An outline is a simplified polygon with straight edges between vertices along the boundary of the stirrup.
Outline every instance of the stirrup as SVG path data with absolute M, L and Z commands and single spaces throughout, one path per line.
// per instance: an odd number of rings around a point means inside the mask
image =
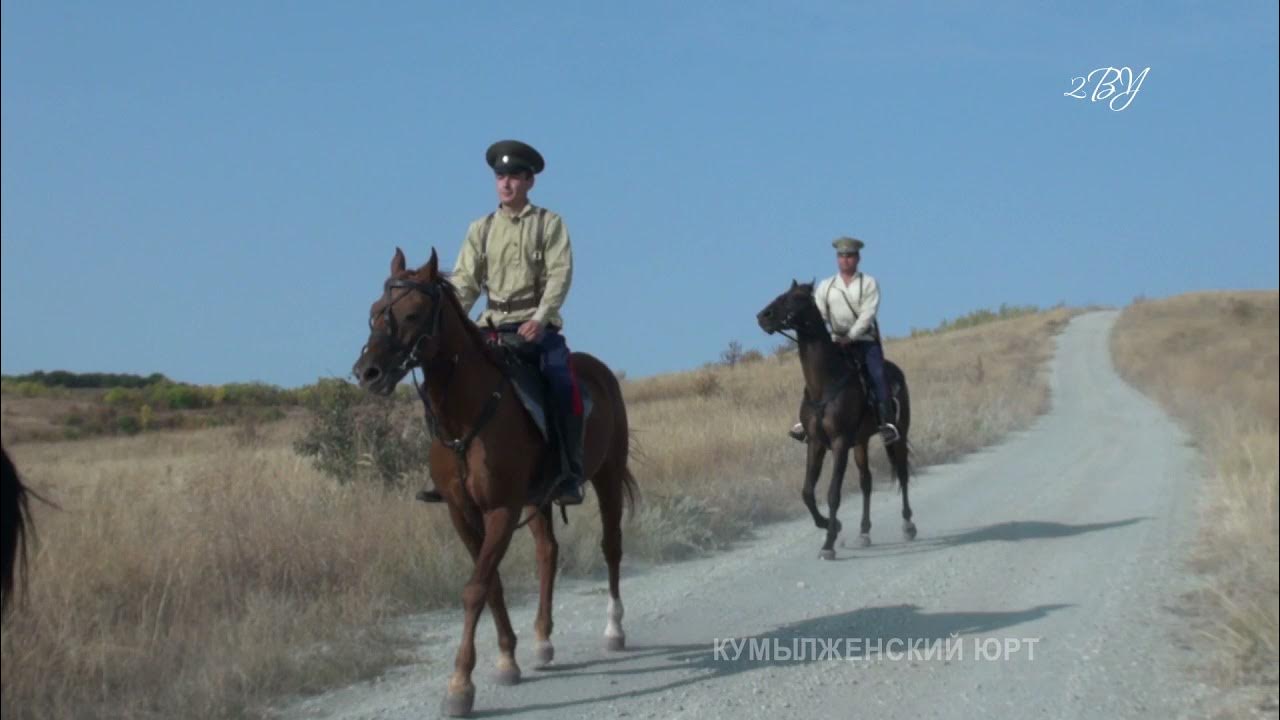
M 414 496 L 416 500 L 426 503 L 442 503 L 446 501 L 441 494 L 434 488 L 420 491 Z
M 885 445 L 890 445 L 900 440 L 901 436 L 895 425 L 891 423 L 884 423 L 880 428 L 880 432 L 882 435 Z
M 566 481 L 562 480 L 560 485 L 558 497 L 553 501 L 560 506 L 572 506 L 584 503 L 584 495 L 581 483 L 573 481 Z

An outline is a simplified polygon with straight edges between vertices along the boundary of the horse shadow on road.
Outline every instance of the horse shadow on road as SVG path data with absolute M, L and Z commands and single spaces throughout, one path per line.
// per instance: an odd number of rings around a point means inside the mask
M 1145 517 L 1133 517 L 1127 519 L 1104 522 L 1073 524 L 1050 521 L 1008 521 L 931 537 L 922 536 L 912 541 L 896 541 L 857 549 L 857 555 L 838 557 L 838 561 L 865 559 L 873 556 L 886 557 L 932 551 L 987 542 L 1016 542 L 1066 538 L 1125 527 L 1150 519 Z
M 474 717 L 518 716 L 522 714 L 567 709 L 595 703 L 620 702 L 702 685 L 714 693 L 717 683 L 741 674 L 770 666 L 841 662 L 883 662 L 890 641 L 897 640 L 903 655 L 912 641 L 924 648 L 959 637 L 988 634 L 1043 618 L 1070 605 L 1059 604 L 1041 605 L 1022 610 L 981 612 L 922 612 L 918 605 L 903 604 L 866 608 L 789 623 L 747 638 L 734 639 L 743 650 L 736 652 L 722 639 L 707 637 L 700 643 L 640 646 L 599 660 L 557 665 L 528 679 L 540 685 L 564 682 L 563 701 L 477 710 Z M 625 682 L 628 686 L 643 683 L 644 687 L 600 693 L 596 690 Z M 785 660 L 776 654 L 777 647 L 791 649 Z M 817 652 L 822 647 L 839 647 L 839 653 Z M 851 646 L 863 649 L 861 653 L 849 653 Z M 751 646 L 770 652 L 751 652 Z

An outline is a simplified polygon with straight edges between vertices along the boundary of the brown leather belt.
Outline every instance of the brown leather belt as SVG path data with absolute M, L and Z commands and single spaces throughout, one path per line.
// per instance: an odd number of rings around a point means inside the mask
M 539 299 L 535 297 L 506 301 L 497 301 L 490 297 L 488 301 L 488 307 L 505 313 L 509 313 L 532 309 L 536 309 L 540 304 Z

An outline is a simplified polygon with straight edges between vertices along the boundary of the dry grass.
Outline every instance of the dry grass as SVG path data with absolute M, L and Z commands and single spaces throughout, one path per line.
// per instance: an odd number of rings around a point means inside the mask
M 61 511 L 34 504 L 39 537 L 26 604 L 7 623 L 3 639 L 3 715 L 7 717 L 223 717 L 240 715 L 266 694 L 320 687 L 339 678 L 357 677 L 384 665 L 393 649 L 367 631 L 335 632 L 332 628 L 362 628 L 391 613 L 445 599 L 449 590 L 436 584 L 464 562 L 454 541 L 440 524 L 422 522 L 422 508 L 369 488 L 343 488 L 315 474 L 292 454 L 283 438 L 248 451 L 227 431 L 218 430 L 11 448 L 15 461 L 37 489 L 60 504 Z
M 1280 412 L 1277 405 L 1280 394 L 1280 330 L 1277 325 L 1280 295 L 1274 292 L 1198 293 L 1155 302 L 1139 302 L 1126 309 L 1115 327 L 1112 343 L 1115 364 L 1126 378 L 1158 400 L 1191 431 L 1208 460 L 1210 473 L 1203 497 L 1203 538 L 1198 564 L 1213 580 L 1213 590 L 1200 599 L 1221 657 L 1212 664 L 1217 680 L 1227 686 L 1263 684 L 1274 688 L 1277 681 L 1277 621 L 1280 592 L 1277 509 Z
M 376 672 L 403 650 L 375 630 L 379 620 L 426 607 L 455 604 L 470 564 L 441 511 L 372 487 L 340 486 L 320 475 L 289 449 L 300 425 L 287 420 L 250 430 L 226 428 L 10 447 L 16 463 L 32 486 L 61 505 L 61 511 L 35 504 L 39 537 L 27 600 L 5 624 L 0 671 L 3 717 L 234 717 L 252 715 L 264 700 L 286 693 L 304 692 Z M 660 562 L 714 549 L 740 539 L 753 525 L 798 514 L 804 448 L 784 435 L 798 411 L 801 383 L 797 360 L 791 356 L 624 383 L 637 442 L 634 469 L 644 498 L 624 530 L 628 557 Z M 1030 423 L 1048 404 L 1042 369 L 1054 335 L 1071 313 L 1060 310 L 891 344 L 886 353 L 906 370 L 913 392 L 913 441 L 917 466 L 951 460 Z M 599 526 L 590 501 L 569 526 L 558 528 L 564 572 L 579 575 L 600 571 Z M 502 568 L 510 596 L 532 586 L 532 547 L 522 532 Z

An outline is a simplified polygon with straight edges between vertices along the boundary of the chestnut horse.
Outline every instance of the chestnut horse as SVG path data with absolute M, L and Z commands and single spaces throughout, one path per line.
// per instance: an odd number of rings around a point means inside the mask
M 422 368 L 424 379 L 421 393 L 433 437 L 429 455 L 430 473 L 447 505 L 452 523 L 476 563 L 462 594 L 465 616 L 462 639 L 442 709 L 450 716 L 469 715 L 474 703 L 475 628 L 487 599 L 498 633 L 497 681 L 504 684 L 519 683 L 520 671 L 515 659 L 516 639 L 506 608 L 498 569 L 525 507 L 535 542 L 540 578 L 539 604 L 535 623 L 536 665 L 552 662 L 552 596 L 558 552 L 549 505 L 530 501 L 543 485 L 548 449 L 541 433 L 517 397 L 503 353 L 487 342 L 485 334 L 464 312 L 452 285 L 439 271 L 435 249 L 425 266 L 407 271 L 404 253 L 397 247 L 382 295 L 370 308 L 370 337 L 353 369 L 362 389 L 388 395 L 411 369 Z M 591 355 L 573 352 L 570 363 L 578 383 L 589 391 L 594 404 L 585 426 L 582 469 L 596 491 L 603 528 L 602 550 L 608 567 L 609 591 L 605 647 L 616 651 L 625 648 L 619 587 L 619 566 L 622 553 L 621 521 L 625 503 L 634 504 L 635 482 L 628 468 L 629 426 L 620 386 L 612 370 Z
M 791 288 L 777 297 L 757 315 L 758 325 L 769 334 L 790 330 L 795 332 L 805 384 L 805 397 L 799 415 L 807 433 L 808 456 L 802 498 L 818 528 L 827 530 L 826 539 L 818 557 L 829 560 L 835 557 L 834 544 L 841 529 L 837 516 L 842 494 L 842 485 L 851 448 L 859 471 L 863 501 L 859 545 L 870 545 L 870 501 L 872 482 L 868 454 L 869 439 L 877 434 L 877 412 L 868 401 L 866 390 L 857 376 L 858 371 L 832 339 L 814 299 L 812 284 L 799 284 L 793 280 Z M 899 482 L 902 495 L 903 534 L 907 540 L 914 539 L 917 533 L 908 497 L 909 464 L 907 439 L 910 422 L 910 404 L 905 376 L 897 365 L 885 361 L 885 381 L 899 408 L 897 422 L 900 439 L 885 448 Z M 822 516 L 815 503 L 815 488 L 828 449 L 834 456 L 834 465 L 828 495 L 829 519 Z

